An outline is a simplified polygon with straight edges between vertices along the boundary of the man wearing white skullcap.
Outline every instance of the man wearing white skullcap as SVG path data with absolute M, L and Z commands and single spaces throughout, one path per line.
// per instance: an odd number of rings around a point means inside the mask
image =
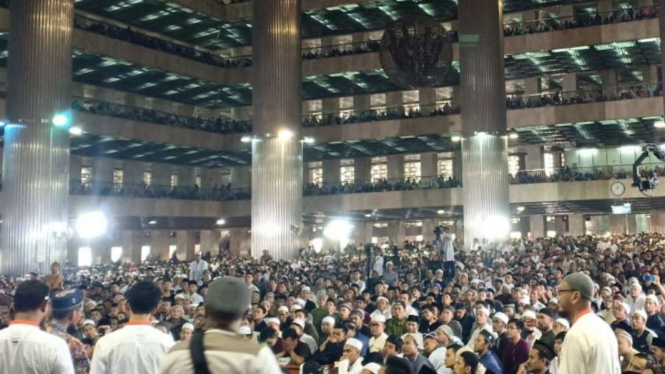
M 524 311 L 522 315 L 522 319 L 524 324 L 524 330 L 523 330 L 526 335 L 525 339 L 532 347 L 535 342 L 541 338 L 542 334 L 538 328 L 536 327 L 537 323 L 537 317 L 536 313 L 532 310 L 529 309 Z
M 652 331 L 646 327 L 647 313 L 643 310 L 636 310 L 631 314 L 632 320 L 633 334 L 633 347 L 641 352 L 651 352 L 651 345 L 653 338 L 657 337 L 656 333 Z
M 367 363 L 363 368 L 362 374 L 378 374 L 381 369 L 381 365 L 380 365 L 376 363 Z
M 466 346 L 473 349 L 474 343 L 482 330 L 486 330 L 493 334 L 494 334 L 493 328 L 489 318 L 490 314 L 489 310 L 486 306 L 480 305 L 476 305 L 476 324 L 477 328 L 473 332 Z
M 646 297 L 645 306 L 645 311 L 648 317 L 647 320 L 647 328 L 655 332 L 660 336 L 665 332 L 665 323 L 659 314 L 660 310 L 660 304 L 657 296 L 652 294 L 651 294 Z
M 369 349 L 370 353 L 380 352 L 382 351 L 388 336 L 385 332 L 385 317 L 381 314 L 373 315 L 371 320 L 370 327 L 371 334 L 372 336 L 369 341 Z
M 321 323 L 321 334 L 319 338 L 319 345 L 320 345 L 328 339 L 331 335 L 336 322 L 334 318 L 335 317 L 328 316 L 324 317 Z
M 338 369 L 338 374 L 361 374 L 363 369 L 361 353 L 363 346 L 362 342 L 354 338 L 350 338 L 345 342 L 343 353 L 342 360 L 335 364 Z

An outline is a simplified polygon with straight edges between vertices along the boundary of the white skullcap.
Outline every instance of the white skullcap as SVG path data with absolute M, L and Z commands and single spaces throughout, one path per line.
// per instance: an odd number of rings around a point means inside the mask
M 303 309 L 301 305 L 297 303 L 294 303 L 291 307 L 291 312 L 293 312 L 298 311 Z
M 526 310 L 522 315 L 522 319 L 526 319 L 528 318 L 532 319 L 536 319 L 537 317 L 535 312 L 531 310 Z
M 364 370 L 368 370 L 369 371 L 373 374 L 378 374 L 382 366 L 376 363 L 372 362 L 367 364 L 363 367 Z
M 510 318 L 504 313 L 502 312 L 498 312 L 493 316 L 493 320 L 495 320 L 497 319 L 504 323 L 506 326 Z
M 278 325 L 281 325 L 281 322 L 278 318 L 274 318 L 270 317 L 272 318 L 266 318 L 265 320 L 266 324 L 274 323 Z
M 637 315 L 641 316 L 644 320 L 645 321 L 647 320 L 647 316 L 646 312 L 642 309 L 640 309 L 633 312 L 632 315 Z
M 620 306 L 624 309 L 627 314 L 630 314 L 631 310 L 630 306 L 627 303 L 623 302 L 619 304 L 621 305 Z
M 182 330 L 189 329 L 190 331 L 194 331 L 194 325 L 190 323 L 185 323 L 184 325 L 183 323 Z
M 248 335 L 252 334 L 252 331 L 250 327 L 248 326 L 241 326 L 238 330 L 238 334 L 243 335 Z
M 354 338 L 351 338 L 346 340 L 345 345 L 349 345 L 359 350 L 357 351 L 362 351 L 363 347 L 363 343 L 360 341 Z
M 556 298 L 551 298 L 548 303 L 549 305 L 549 303 L 553 303 L 558 304 L 558 299 Z
M 383 300 L 387 302 L 389 302 L 389 301 L 386 297 L 382 296 L 380 296 L 377 298 L 377 302 L 381 300 Z
M 484 306 L 480 306 L 476 308 L 476 313 L 481 312 L 486 316 L 488 317 L 490 316 L 490 312 L 488 308 Z
M 382 314 L 373 314 L 371 317 L 371 323 L 385 323 L 386 321 L 386 319 L 384 315 Z
M 570 327 L 569 321 L 566 319 L 562 318 L 559 318 L 554 322 L 558 323 L 563 326 L 567 329 L 571 328 Z
M 306 305 L 306 301 L 301 298 L 298 298 L 294 301 L 302 307 L 304 307 Z
M 175 294 L 175 299 L 182 299 L 186 298 L 183 296 L 185 295 L 181 293 L 176 295 Z
M 284 312 L 288 313 L 289 312 L 289 308 L 286 306 L 281 306 L 278 308 L 278 312 Z
M 310 292 L 311 290 L 312 289 L 308 286 L 304 286 L 301 291 L 306 291 Z
M 327 316 L 322 319 L 322 324 L 328 323 L 334 326 L 336 322 L 335 318 L 330 316 Z
M 86 320 L 83 322 L 83 326 L 90 325 L 96 326 L 96 325 L 95 321 L 91 320 Z
M 652 300 L 656 305 L 659 305 L 659 301 L 657 296 L 652 294 L 650 294 L 646 296 L 647 301 L 648 300 Z
M 386 266 L 392 266 L 393 264 L 393 262 L 389 261 L 386 263 Z
M 300 326 L 302 330 L 303 329 L 304 330 L 305 325 L 305 321 L 301 319 L 295 319 L 292 323 L 292 324 Z

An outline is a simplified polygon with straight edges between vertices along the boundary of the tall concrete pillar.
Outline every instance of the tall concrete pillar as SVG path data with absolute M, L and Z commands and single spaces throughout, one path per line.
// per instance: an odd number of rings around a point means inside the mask
M 573 92 L 577 91 L 577 76 L 575 73 L 572 73 L 564 75 L 563 80 L 563 92 Z
M 323 168 L 323 181 L 324 185 L 328 185 L 339 184 L 341 180 L 340 161 L 339 159 L 334 159 L 332 160 L 325 160 L 322 162 Z
M 371 95 L 357 95 L 359 96 L 354 96 L 354 110 L 358 112 L 359 111 L 363 111 L 371 109 Z
M 611 215 L 609 216 L 610 226 L 610 232 L 613 234 L 622 234 L 626 233 L 626 215 Z
M 154 258 L 158 258 L 163 261 L 167 261 L 170 259 L 169 254 L 169 247 L 172 243 L 172 239 L 170 237 L 170 232 L 166 230 L 161 230 L 159 231 L 153 231 L 151 234 L 152 239 L 151 256 Z
M 537 94 L 541 92 L 541 78 L 537 77 L 533 77 L 529 78 L 525 78 L 525 91 L 527 95 L 532 95 Z
M 404 179 L 404 155 L 389 155 L 387 158 L 387 178 L 393 181 L 399 179 Z
M 258 258 L 264 250 L 269 250 L 272 257 L 278 260 L 291 258 L 298 253 L 299 237 L 294 227 L 302 227 L 302 198 L 303 168 L 300 113 L 302 76 L 301 47 L 301 0 L 296 0 L 254 1 L 253 56 L 253 106 L 254 110 L 253 131 L 262 140 L 253 142 L 252 179 L 252 233 L 251 238 L 252 255 Z
M 251 187 L 251 172 L 250 168 L 243 166 L 235 167 L 231 168 L 231 183 L 233 188 L 247 188 Z
M 367 182 L 367 183 L 371 182 L 371 157 L 365 157 L 363 158 L 358 158 L 354 160 L 354 172 L 356 183 L 363 183 Z
M 530 223 L 530 233 L 532 238 L 541 238 L 545 236 L 545 217 L 542 215 L 533 215 L 529 217 Z
M 419 101 L 421 113 L 426 116 L 430 115 L 435 109 L 436 99 L 436 90 L 433 88 L 423 88 L 419 90 Z
M 62 113 L 70 117 L 70 104 L 74 5 L 72 0 L 23 0 L 12 2 L 10 24 L 12 31 L 9 38 L 8 86 L 6 115 L 9 123 L 4 130 L 3 167 L 4 179 L 3 187 L 2 234 L 0 238 L 0 273 L 7 275 L 23 275 L 31 271 L 45 272 L 53 261 L 64 262 L 67 254 L 67 240 L 56 238 L 48 227 L 55 222 L 68 222 L 69 154 L 69 134 L 66 128 L 55 127 L 52 122 L 55 115 Z
M 406 237 L 406 227 L 404 221 L 389 221 L 388 224 L 389 240 L 395 245 L 401 245 L 404 241 Z
M 216 230 L 203 230 L 200 234 L 200 250 L 203 255 L 207 252 L 211 252 L 212 256 L 216 256 L 218 252 L 219 236 L 219 232 Z
M 182 261 L 189 261 L 194 259 L 195 255 L 196 236 L 194 231 L 178 231 L 176 235 L 176 240 L 177 252 L 178 259 Z
M 665 213 L 657 211 L 650 211 L 650 231 L 662 234 L 665 233 Z
M 505 85 L 503 42 L 503 14 L 500 0 L 466 0 L 458 3 L 460 38 L 461 93 L 462 105 L 463 134 L 464 138 L 462 144 L 464 199 L 464 217 L 465 243 L 470 246 L 475 239 L 500 240 L 508 240 L 510 227 L 509 190 L 509 180 L 507 156 Z
M 421 173 L 422 177 L 435 177 L 438 173 L 438 153 L 422 153 L 421 156 Z
M 140 263 L 141 257 L 141 231 L 122 231 L 120 235 L 119 241 L 115 245 L 123 247 L 122 258 L 122 262 Z
M 565 235 L 568 231 L 566 224 L 566 221 L 563 219 L 567 219 L 566 216 L 555 216 L 555 227 L 556 235 L 558 236 Z
M 569 214 L 568 217 L 568 234 L 566 234 L 570 236 L 577 237 L 582 236 L 586 234 L 586 221 L 583 214 Z

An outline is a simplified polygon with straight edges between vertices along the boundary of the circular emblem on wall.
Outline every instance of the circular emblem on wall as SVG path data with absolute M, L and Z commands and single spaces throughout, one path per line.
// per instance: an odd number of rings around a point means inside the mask
M 614 182 L 611 186 L 611 192 L 613 195 L 618 197 L 623 195 L 625 192 L 625 186 L 623 183 L 619 182 Z

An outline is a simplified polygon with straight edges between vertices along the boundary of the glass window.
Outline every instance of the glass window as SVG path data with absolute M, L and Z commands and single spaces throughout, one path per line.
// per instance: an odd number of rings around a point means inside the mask
M 321 167 L 316 167 L 314 168 L 310 168 L 309 171 L 309 179 L 310 183 L 313 183 L 318 185 L 322 185 L 323 183 L 323 168 Z
M 421 174 L 421 162 L 419 161 L 412 161 L 408 162 L 404 162 L 404 175 L 405 179 L 411 179 L 420 180 Z
M 147 186 L 151 185 L 152 175 L 153 174 L 149 171 L 145 171 L 143 174 L 143 180 L 144 184 L 149 185 Z
M 406 222 L 405 225 L 406 228 L 415 227 L 422 227 L 422 221 L 408 221 L 410 222 Z
M 520 170 L 520 160 L 519 156 L 515 155 L 510 155 L 508 158 L 509 173 L 514 177 Z
M 200 188 L 202 183 L 202 179 L 201 175 L 197 175 L 196 178 L 196 185 Z
M 169 245 L 169 258 L 170 260 L 173 256 L 173 255 L 177 250 L 177 246 L 175 245 Z
M 350 183 L 348 184 L 354 183 L 355 179 L 355 167 L 353 166 L 343 166 L 340 168 L 341 176 L 341 182 L 344 183 Z
M 439 159 L 438 162 L 437 168 L 438 172 L 438 176 L 440 176 L 445 179 L 453 178 L 454 176 L 454 163 L 452 159 Z
M 115 188 L 121 188 L 124 182 L 124 171 L 120 169 L 115 169 L 113 173 L 113 183 Z
M 371 161 L 372 165 L 371 166 L 371 183 L 375 183 L 379 180 L 387 178 L 387 157 L 374 157 Z
M 85 187 L 90 187 L 92 182 L 92 167 L 88 166 L 85 166 L 81 168 L 81 184 Z
M 171 174 L 170 181 L 171 188 L 177 187 L 178 185 L 178 174 Z
M 92 264 L 92 251 L 90 247 L 80 247 L 78 250 L 78 266 L 80 267 L 87 266 L 91 266 Z
M 119 246 L 113 246 L 115 247 L 111 247 L 111 261 L 113 262 L 117 262 L 121 259 L 123 251 L 123 247 Z
M 553 154 L 548 152 L 544 154 L 544 163 L 545 175 L 548 176 L 552 175 L 552 174 L 554 170 L 554 158 Z

